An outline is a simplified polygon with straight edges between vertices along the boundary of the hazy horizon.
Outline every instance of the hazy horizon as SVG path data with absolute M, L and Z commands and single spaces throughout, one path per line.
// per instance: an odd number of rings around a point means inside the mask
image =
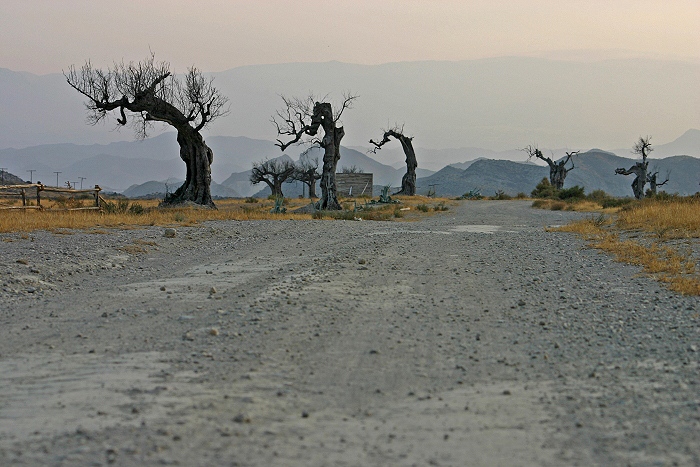
M 522 3 L 503 0 L 335 0 L 320 7 L 310 0 L 211 0 L 195 8 L 186 0 L 123 1 L 116 5 L 105 0 L 3 0 L 0 4 L 0 68 L 40 77 L 27 83 L 0 83 L 0 147 L 24 147 L 36 144 L 71 142 L 83 144 L 133 140 L 127 128 L 115 133 L 113 121 L 97 128 L 86 125 L 81 96 L 53 75 L 88 60 L 100 68 L 118 61 L 139 61 L 153 51 L 157 59 L 170 62 L 173 71 L 180 74 L 192 65 L 217 77 L 215 84 L 232 100 L 231 114 L 213 123 L 207 134 L 274 140 L 275 134 L 268 120 L 280 104 L 277 94 L 304 95 L 312 92 L 337 98 L 346 90 L 357 92 L 361 97 L 343 119 L 348 130 L 344 145 L 360 146 L 387 124 L 404 123 L 418 146 L 436 148 L 478 147 L 499 151 L 535 143 L 543 147 L 612 149 L 630 146 L 639 135 L 652 135 L 658 143 L 671 141 L 691 128 L 700 128 L 700 6 L 696 0 L 586 0 L 534 0 Z M 540 70 L 513 68 L 482 72 L 474 63 L 526 57 L 547 60 L 558 65 Z M 254 73 L 263 70 L 315 70 L 307 75 L 277 75 L 269 77 Z M 354 75 L 331 70 L 336 63 L 346 66 Z M 476 70 L 477 76 L 454 73 L 449 69 Z M 394 75 L 380 75 L 386 69 L 396 70 Z
M 543 56 L 561 51 L 627 51 L 642 57 L 693 60 L 700 60 L 700 7 L 696 0 L 586 0 L 531 0 L 522 3 L 503 0 L 335 0 L 321 10 L 311 0 L 211 0 L 194 8 L 187 0 L 122 1 L 118 5 L 104 0 L 3 0 L 0 4 L 0 67 L 40 74 L 56 72 L 89 59 L 97 66 L 108 66 L 115 60 L 138 60 L 152 50 L 180 71 L 193 64 L 204 70 L 218 72 L 245 65 L 297 62 L 322 62 L 330 60 L 362 64 L 428 60 L 458 60 L 505 56 Z M 325 20 L 333 25 L 332 35 L 321 25 Z

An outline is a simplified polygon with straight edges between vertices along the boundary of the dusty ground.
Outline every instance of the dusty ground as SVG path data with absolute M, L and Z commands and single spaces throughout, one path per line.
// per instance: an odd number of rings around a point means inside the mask
M 45 232 L 0 235 L 0 465 L 186 465 L 297 466 L 632 465 L 637 466 L 700 465 L 700 304 L 698 299 L 679 296 L 595 251 L 585 249 L 574 235 L 544 232 L 544 226 L 563 223 L 579 214 L 531 210 L 527 202 L 466 202 L 420 222 L 273 221 L 208 223 L 201 227 L 179 229 L 176 238 L 164 238 L 162 228 L 61 235 Z

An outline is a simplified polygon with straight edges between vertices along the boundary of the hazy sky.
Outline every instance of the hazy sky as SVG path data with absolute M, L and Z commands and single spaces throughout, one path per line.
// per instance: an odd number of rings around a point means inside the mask
M 128 0 L 0 0 L 0 67 L 39 74 L 59 72 L 71 64 L 80 64 L 89 58 L 97 65 L 109 65 L 114 60 L 140 60 L 152 49 L 159 59 L 170 61 L 175 72 L 193 64 L 205 71 L 219 71 L 243 65 L 291 62 L 339 61 L 364 64 L 420 60 L 458 60 L 507 55 L 538 55 L 562 58 L 594 58 L 632 55 L 700 60 L 700 0 L 298 0 Z

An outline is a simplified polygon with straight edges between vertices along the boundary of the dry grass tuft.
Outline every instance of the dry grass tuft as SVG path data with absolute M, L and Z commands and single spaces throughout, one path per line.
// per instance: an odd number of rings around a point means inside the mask
M 686 295 L 700 295 L 700 276 L 692 255 L 680 252 L 677 248 L 663 244 L 664 240 L 683 238 L 700 238 L 700 204 L 696 199 L 688 200 L 660 201 L 649 200 L 620 211 L 614 222 L 602 214 L 598 217 L 576 221 L 564 226 L 550 230 L 576 233 L 587 239 L 592 247 L 602 250 L 614 256 L 615 260 L 642 267 L 644 272 L 663 282 L 667 283 L 670 289 Z M 623 239 L 631 234 L 636 235 L 641 240 Z

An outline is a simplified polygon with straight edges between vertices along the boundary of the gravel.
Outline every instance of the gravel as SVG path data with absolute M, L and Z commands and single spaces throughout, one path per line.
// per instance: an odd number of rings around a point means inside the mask
M 198 227 L 179 227 L 174 236 L 161 226 L 127 230 L 40 232 L 0 235 L 0 464 L 5 465 L 599 465 L 700 465 L 700 301 L 668 291 L 636 268 L 616 263 L 570 234 L 546 232 L 544 226 L 561 224 L 585 214 L 534 210 L 522 201 L 469 201 L 418 222 L 287 221 L 208 222 Z

